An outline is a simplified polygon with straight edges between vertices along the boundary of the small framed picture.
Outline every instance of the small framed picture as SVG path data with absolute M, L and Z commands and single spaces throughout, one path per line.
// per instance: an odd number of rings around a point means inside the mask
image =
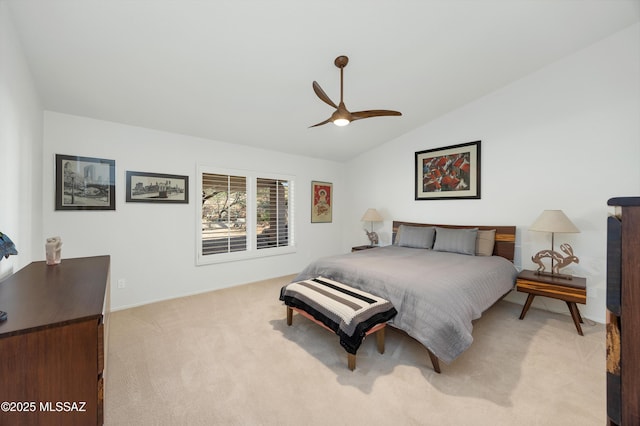
M 126 171 L 126 202 L 133 202 L 164 203 L 189 203 L 188 195 L 189 191 L 188 186 L 189 180 L 188 176 L 158 173 Z
M 311 199 L 312 197 L 311 220 L 312 223 L 328 223 L 332 222 L 333 187 L 332 183 L 312 181 L 312 190 Z
M 55 196 L 55 210 L 115 210 L 115 160 L 56 154 L 55 179 L 56 183 Z
M 480 152 L 480 141 L 473 142 L 422 151 L 415 153 L 415 200 L 458 199 L 480 199 Z

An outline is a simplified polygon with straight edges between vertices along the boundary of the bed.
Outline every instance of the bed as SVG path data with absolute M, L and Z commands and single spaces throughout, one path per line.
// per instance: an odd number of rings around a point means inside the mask
M 513 264 L 516 226 L 472 226 L 427 224 L 393 221 L 392 245 L 318 259 L 307 266 L 293 281 L 299 281 L 322 276 L 374 294 L 392 302 L 398 313 L 388 324 L 405 332 L 419 342 L 426 348 L 435 372 L 440 372 L 439 360 L 449 364 L 471 345 L 473 323 L 482 313 L 512 290 L 517 276 L 517 271 Z

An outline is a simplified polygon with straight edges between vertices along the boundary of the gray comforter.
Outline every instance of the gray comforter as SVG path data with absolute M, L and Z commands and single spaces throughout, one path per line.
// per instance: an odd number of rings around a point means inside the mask
M 472 321 L 480 317 L 482 313 L 514 286 L 517 271 L 511 262 L 499 256 L 473 256 L 394 246 L 386 246 L 362 251 L 319 259 L 308 266 L 293 280 L 296 281 L 323 276 L 369 292 L 392 302 L 399 314 L 389 323 L 406 332 L 421 343 L 445 363 L 451 362 L 472 344 Z

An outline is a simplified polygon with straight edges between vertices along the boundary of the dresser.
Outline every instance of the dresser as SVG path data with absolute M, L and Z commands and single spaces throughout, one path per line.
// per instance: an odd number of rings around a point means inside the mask
M 0 324 L 0 424 L 51 425 L 103 425 L 103 402 L 108 330 L 110 256 L 96 256 L 63 260 L 59 265 L 47 265 L 44 261 L 31 263 L 0 283 L 0 310 L 8 312 L 7 320 Z
M 607 393 L 607 412 L 609 425 L 633 426 L 640 424 L 640 265 L 640 197 L 611 198 L 607 204 L 615 207 L 615 214 L 608 218 L 607 227 Z

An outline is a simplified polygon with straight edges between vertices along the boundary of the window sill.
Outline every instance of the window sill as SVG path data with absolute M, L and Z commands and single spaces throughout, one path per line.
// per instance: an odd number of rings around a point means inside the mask
M 203 266 L 211 264 L 215 264 L 249 260 L 267 257 L 291 254 L 296 252 L 296 246 L 286 246 L 282 247 L 265 249 L 253 250 L 238 252 L 215 254 L 204 256 L 199 255 L 196 260 L 196 266 Z

